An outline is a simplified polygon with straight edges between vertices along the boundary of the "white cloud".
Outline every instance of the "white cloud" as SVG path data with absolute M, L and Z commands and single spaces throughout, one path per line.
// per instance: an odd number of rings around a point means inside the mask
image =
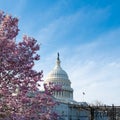
M 96 25 L 100 23 L 104 20 L 108 18 L 109 15 L 107 15 L 108 11 L 108 8 L 102 9 L 81 8 L 79 10 L 65 16 L 59 16 L 59 17 L 52 20 L 48 25 L 43 28 L 39 30 L 37 37 L 38 38 L 41 40 L 42 44 L 46 45 L 50 44 L 54 44 L 59 42 L 60 41 L 68 41 L 68 38 L 71 41 L 75 41 L 77 40 L 76 37 L 81 41 L 85 38 L 89 38 L 90 40 L 90 37 L 86 35 L 94 34 L 92 33 L 96 28 Z M 49 14 L 56 12 L 57 11 L 52 11 L 52 10 L 56 9 L 55 8 L 51 10 L 51 11 L 52 12 L 48 11 Z M 74 32 L 78 32 L 77 34 Z M 75 34 L 76 36 L 73 35 Z
M 109 63 L 101 64 L 101 62 L 95 63 L 95 62 L 91 64 L 91 61 L 85 65 L 78 65 L 81 67 L 77 67 L 76 65 L 76 69 L 74 66 L 74 70 L 70 70 L 71 74 L 70 76 L 72 83 L 73 88 L 74 86 L 75 92 L 75 99 L 80 100 L 81 100 L 82 96 L 82 92 L 86 91 L 86 99 L 89 103 L 90 102 L 94 100 L 98 100 L 102 101 L 107 104 L 111 104 L 113 103 L 117 104 L 119 100 L 118 96 L 120 91 L 120 80 L 119 82 L 120 74 L 119 76 L 120 70 L 120 63 L 115 63 L 115 64 L 111 66 L 112 63 Z M 117 98 L 117 103 L 116 101 Z M 114 99 L 113 97 L 114 95 Z

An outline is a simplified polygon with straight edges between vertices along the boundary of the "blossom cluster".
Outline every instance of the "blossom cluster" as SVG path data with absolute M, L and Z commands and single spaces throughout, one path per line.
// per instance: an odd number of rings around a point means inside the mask
M 0 120 L 56 120 L 57 118 L 57 114 L 56 114 L 52 111 L 52 107 L 56 104 L 52 96 L 52 92 L 53 90 L 58 88 L 51 84 L 50 86 L 45 85 L 45 91 L 41 93 L 38 89 L 36 84 L 40 82 L 43 76 L 43 72 L 42 71 L 38 72 L 32 68 L 35 66 L 35 61 L 39 61 L 40 57 L 37 53 L 40 47 L 37 43 L 37 42 L 34 38 L 26 36 L 27 35 L 23 36 L 22 42 L 17 43 L 16 40 L 16 35 L 17 37 L 19 31 L 18 24 L 18 19 L 6 14 L 3 13 L 5 12 L 0 11 Z

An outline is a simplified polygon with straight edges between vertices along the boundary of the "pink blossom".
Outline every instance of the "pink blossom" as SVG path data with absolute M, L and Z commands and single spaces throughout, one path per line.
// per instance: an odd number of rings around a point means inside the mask
M 35 65 L 35 61 L 39 61 L 40 57 L 37 53 L 38 49 L 39 51 L 39 46 L 34 38 L 26 36 L 27 35 L 23 36 L 23 41 L 18 43 L 15 42 L 15 39 L 19 31 L 18 24 L 18 19 L 13 17 L 9 15 L 4 14 L 4 12 L 0 11 L 0 120 L 57 120 L 57 116 L 54 112 L 53 114 L 52 108 L 56 103 L 53 98 L 52 96 L 53 92 L 53 90 L 60 90 L 60 86 L 56 86 L 51 83 L 48 85 L 44 85 L 45 89 L 45 92 L 42 92 L 38 91 L 37 84 L 42 81 L 43 73 L 42 71 L 38 72 L 33 69 L 34 65 Z

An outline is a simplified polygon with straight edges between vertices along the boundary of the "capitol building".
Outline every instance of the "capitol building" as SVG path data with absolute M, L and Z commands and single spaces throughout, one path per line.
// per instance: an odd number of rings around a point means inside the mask
M 53 98 L 54 96 L 55 100 L 59 102 L 60 104 L 56 106 L 55 106 L 54 110 L 58 113 L 59 116 L 60 114 L 60 120 L 91 120 L 91 110 L 88 110 L 89 106 L 86 102 L 78 102 L 74 100 L 73 95 L 73 91 L 74 91 L 72 87 L 71 89 L 71 82 L 67 73 L 62 69 L 61 64 L 60 58 L 59 56 L 59 52 L 56 60 L 56 63 L 53 69 L 50 73 L 49 72 L 45 80 L 46 85 L 47 83 L 48 85 L 50 81 L 51 82 L 54 84 L 58 85 L 62 85 L 62 91 L 54 91 Z M 107 120 L 106 117 L 101 119 L 99 117 L 99 120 Z M 98 120 L 97 118 L 96 120 Z

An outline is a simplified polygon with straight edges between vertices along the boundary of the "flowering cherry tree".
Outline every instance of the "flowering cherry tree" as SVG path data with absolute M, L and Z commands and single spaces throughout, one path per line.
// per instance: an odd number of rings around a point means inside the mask
M 32 69 L 35 63 L 35 61 L 39 61 L 40 57 L 37 53 L 38 49 L 39 51 L 39 46 L 34 38 L 26 36 L 23 36 L 23 41 L 18 43 L 15 41 L 19 31 L 18 26 L 18 19 L 4 13 L 4 12 L 0 11 L 0 120 L 55 120 L 57 119 L 57 115 L 52 111 L 52 107 L 56 104 L 52 96 L 52 91 L 55 89 L 60 89 L 51 83 L 49 84 L 51 85 L 44 85 L 45 90 L 46 91 L 42 92 L 39 91 L 37 86 L 41 86 L 39 84 L 43 75 L 42 71 L 38 72 Z

